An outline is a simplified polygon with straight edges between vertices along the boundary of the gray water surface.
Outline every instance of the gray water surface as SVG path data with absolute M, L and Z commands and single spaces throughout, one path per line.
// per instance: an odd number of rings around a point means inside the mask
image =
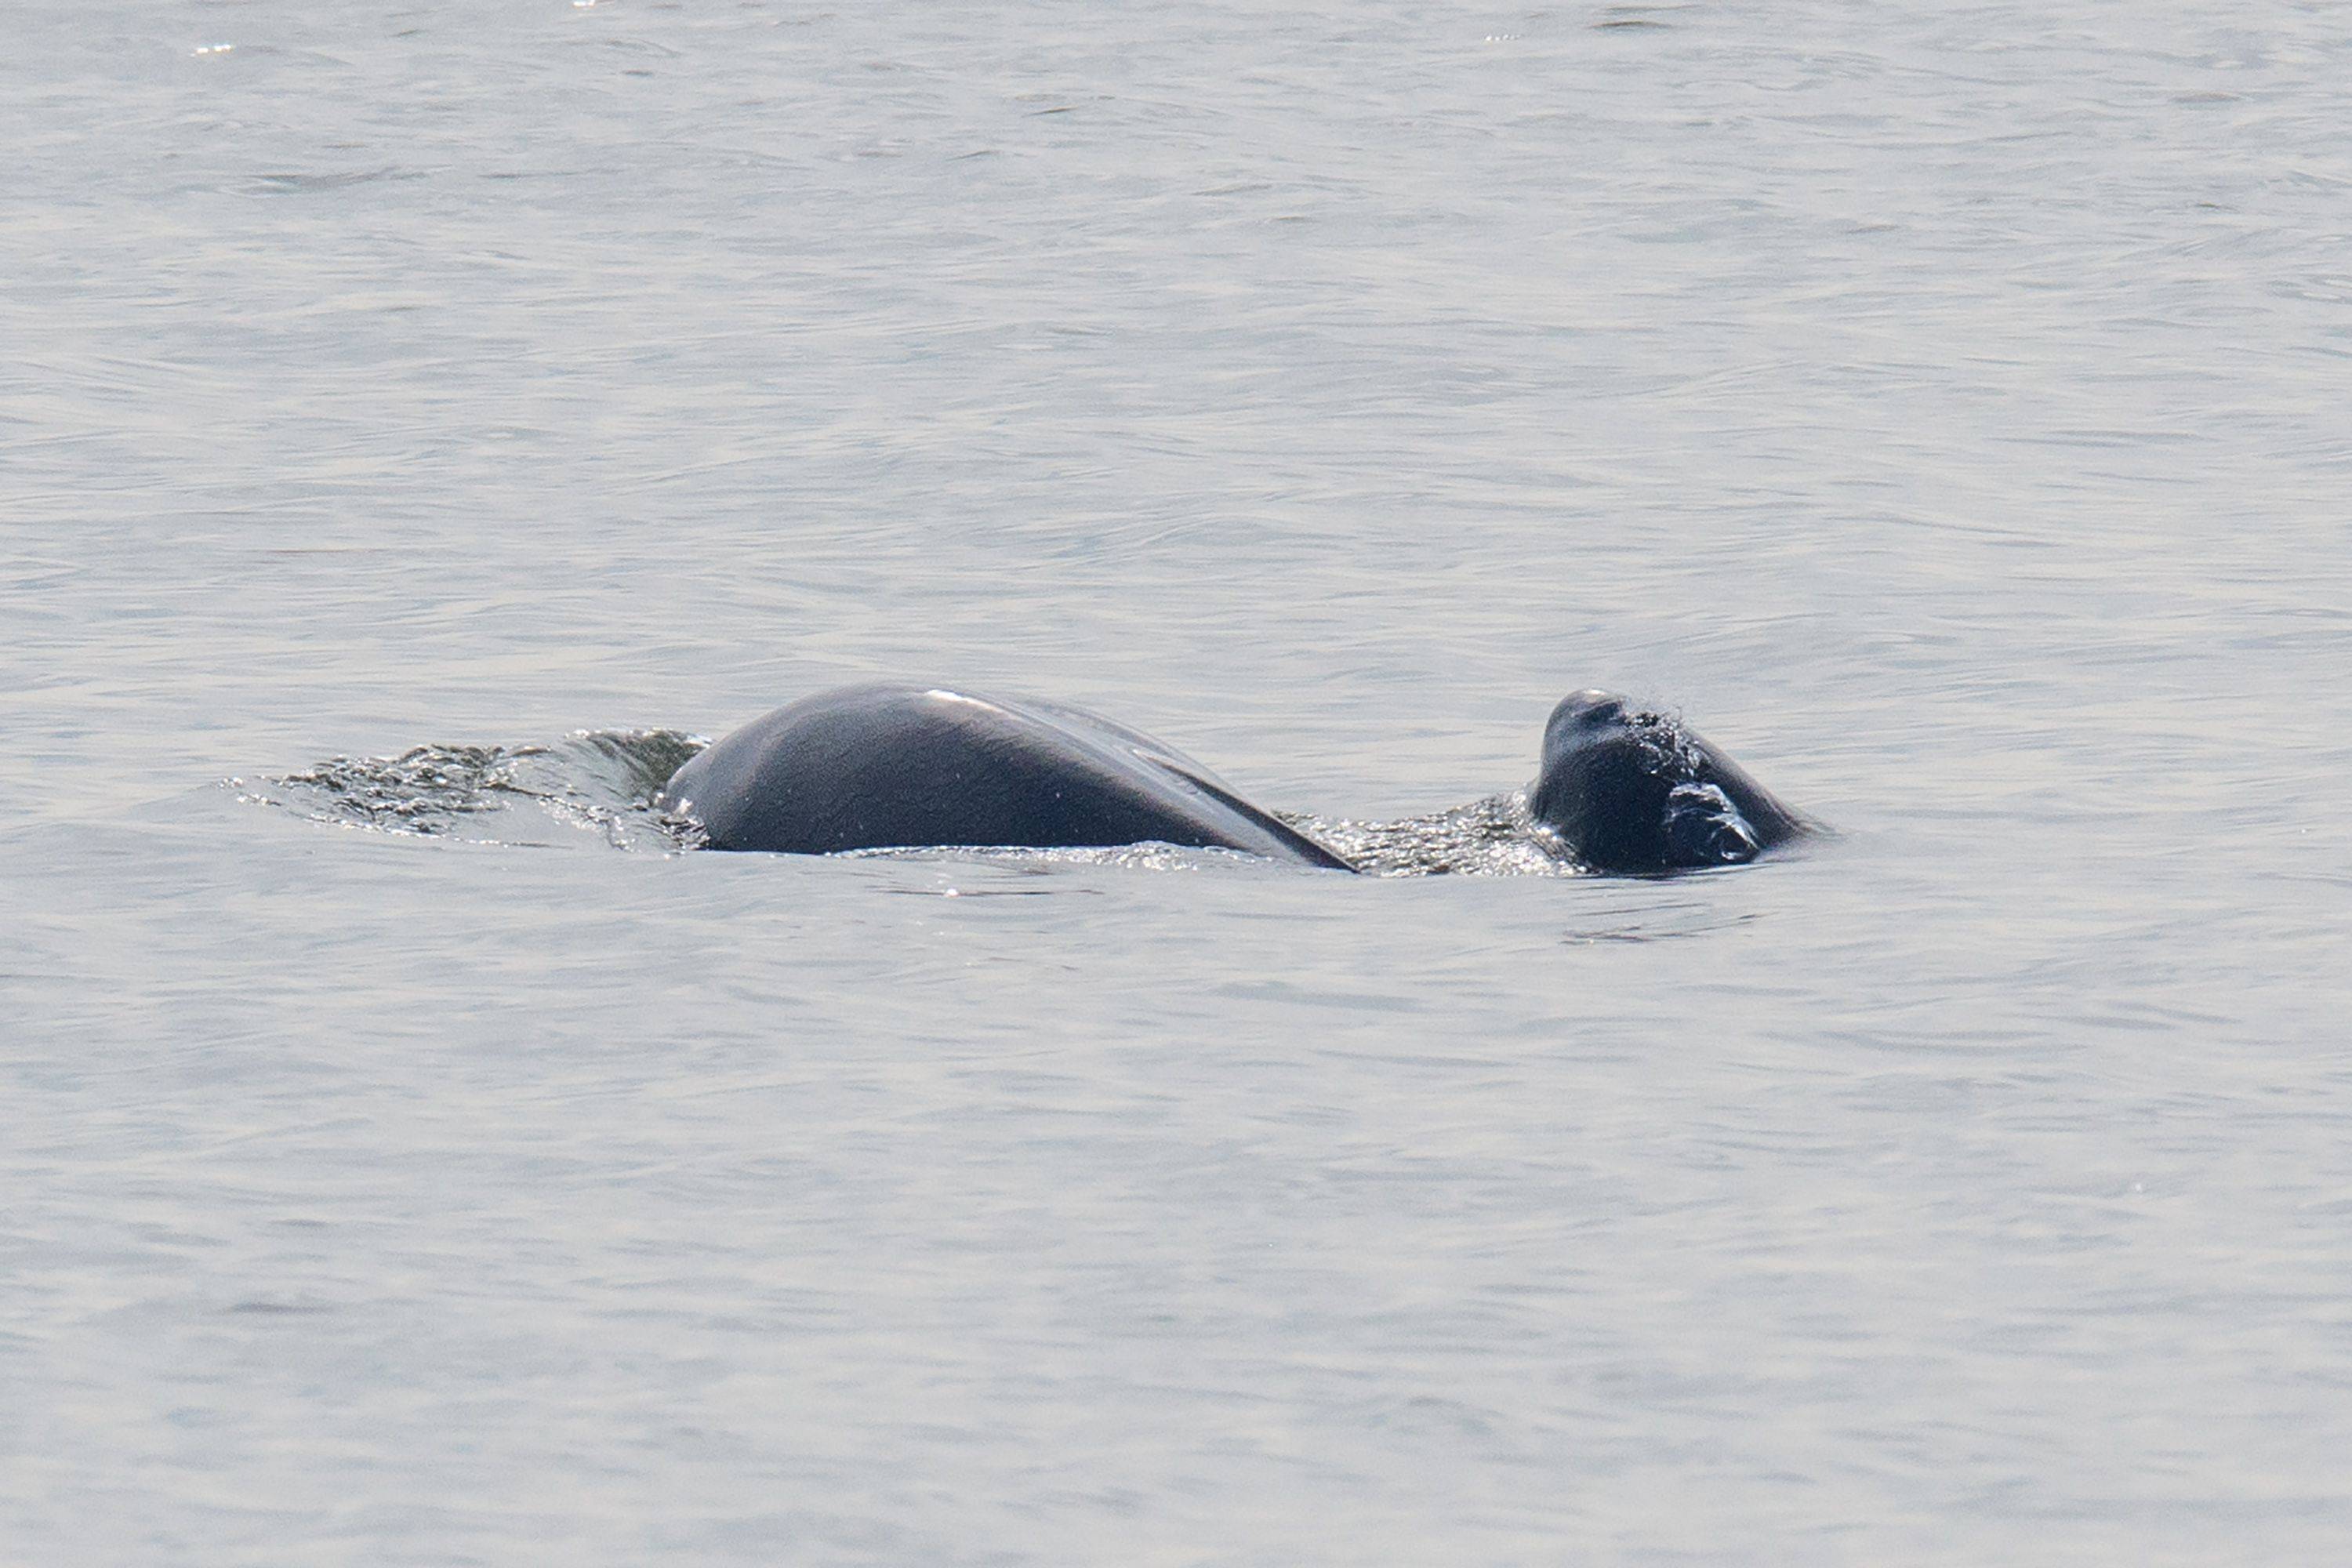
M 2352 28 L 2333 6 L 1234 6 L 343 5 L 15 7 L 0 76 L 0 1558 L 28 1563 L 2336 1563 L 2352 1551 Z M 1549 877 L 1348 878 L 1219 857 L 797 858 L 679 852 L 640 833 L 609 734 L 711 735 L 824 686 L 880 676 L 1077 702 L 1168 738 L 1270 809 L 1378 823 L 1521 786 L 1551 702 L 1592 683 L 1672 706 L 1834 836 L 1751 868 L 1660 881 Z M 546 790 L 434 835 L 293 808 L 278 780 L 418 746 L 530 757 Z

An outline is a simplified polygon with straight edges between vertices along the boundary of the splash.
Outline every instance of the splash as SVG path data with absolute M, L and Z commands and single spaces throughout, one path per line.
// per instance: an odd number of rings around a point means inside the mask
M 1551 844 L 1548 833 L 1528 813 L 1524 794 L 1491 796 L 1456 808 L 1388 822 L 1323 818 L 1301 814 L 1279 814 L 1286 823 L 1334 848 L 1366 874 L 1391 877 L 1445 875 L 1501 876 L 1572 876 L 1584 874 Z
M 548 844 L 551 827 L 600 837 L 614 847 L 665 852 L 694 844 L 692 825 L 656 811 L 653 798 L 673 773 L 708 742 L 698 738 L 667 730 L 581 731 L 555 743 L 507 746 L 421 745 L 393 757 L 337 757 L 241 793 L 247 800 L 295 812 L 313 821 L 383 832 L 490 843 Z

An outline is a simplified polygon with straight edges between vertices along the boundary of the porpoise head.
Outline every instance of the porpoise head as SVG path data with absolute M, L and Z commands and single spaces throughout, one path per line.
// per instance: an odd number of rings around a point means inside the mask
M 1725 756 L 1671 716 L 1634 710 L 1619 695 L 1590 689 L 1572 694 L 1558 704 L 1545 728 L 1539 775 L 1528 793 L 1530 812 L 1570 857 L 1598 871 L 1652 874 L 1742 863 L 1806 830 L 1802 819 L 1773 798 Z

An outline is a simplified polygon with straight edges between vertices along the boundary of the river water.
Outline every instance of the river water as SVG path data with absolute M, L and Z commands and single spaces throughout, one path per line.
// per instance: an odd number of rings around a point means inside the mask
M 0 1559 L 37 1563 L 2325 1563 L 2352 1552 L 2352 31 L 2329 5 L 16 5 L 0 72 Z M 793 858 L 676 852 L 630 810 L 654 754 L 831 684 L 927 679 L 1081 704 L 1166 737 L 1268 807 L 1378 822 L 1522 785 L 1551 702 L 1596 683 L 1673 707 L 1833 835 L 1749 868 L 1662 881 L 1522 876 L 1353 879 L 1221 857 Z M 416 749 L 510 766 L 539 798 L 359 761 Z

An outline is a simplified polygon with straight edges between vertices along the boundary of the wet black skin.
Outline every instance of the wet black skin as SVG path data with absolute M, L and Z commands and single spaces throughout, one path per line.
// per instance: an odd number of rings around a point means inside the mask
M 875 684 L 832 691 L 779 710 L 722 739 L 689 761 L 665 786 L 657 805 L 700 823 L 711 847 L 812 853 L 887 847 L 1100 847 L 1148 842 L 1234 849 L 1304 865 L 1353 870 L 1345 859 L 1239 797 L 1200 764 L 1151 738 L 1083 710 L 1042 702 L 986 700 L 939 689 Z
M 1670 717 L 1633 710 L 1621 696 L 1588 689 L 1562 700 L 1546 725 L 1539 775 L 1528 792 L 1528 809 L 1570 858 L 1598 871 L 1650 874 L 1745 863 L 1803 833 L 1806 824 L 1716 748 Z
M 913 685 L 866 685 L 824 693 L 779 710 L 725 737 L 688 762 L 662 790 L 657 805 L 699 824 L 709 847 L 815 854 L 894 847 L 1106 847 L 1147 842 L 1234 849 L 1306 866 L 1353 871 L 1345 858 L 1239 797 L 1204 768 L 1156 740 L 1083 710 L 1038 701 L 991 700 Z M 1621 698 L 1589 690 L 1563 700 L 1546 729 L 1541 773 L 1528 794 L 1531 813 L 1562 855 L 1598 871 L 1643 874 L 1740 863 L 1797 835 L 1803 824 L 1719 752 L 1670 720 L 1630 710 Z

